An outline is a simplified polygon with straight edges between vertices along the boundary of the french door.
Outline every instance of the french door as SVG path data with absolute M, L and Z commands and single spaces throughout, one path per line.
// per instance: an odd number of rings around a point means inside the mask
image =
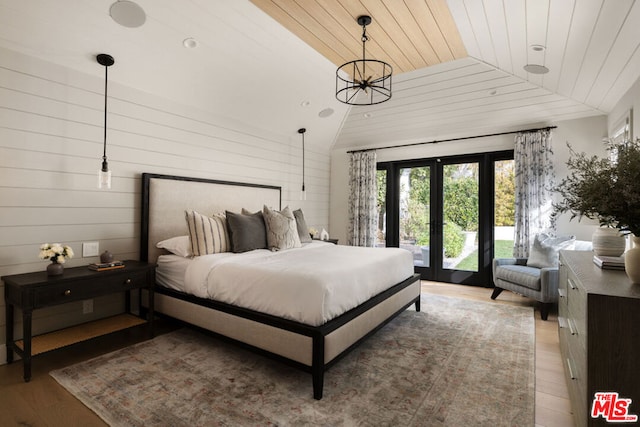
M 495 178 L 496 162 L 513 159 L 513 151 L 494 153 L 378 163 L 379 186 L 384 188 L 384 196 L 379 194 L 380 211 L 379 226 L 380 245 L 406 248 L 413 253 L 415 271 L 420 273 L 423 279 L 454 283 L 490 286 L 490 267 L 494 252 L 495 206 Z

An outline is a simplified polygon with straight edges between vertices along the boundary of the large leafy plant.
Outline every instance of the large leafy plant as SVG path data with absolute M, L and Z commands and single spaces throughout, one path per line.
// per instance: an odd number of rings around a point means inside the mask
M 576 153 L 569 145 L 570 157 L 567 163 L 569 175 L 561 181 L 554 189 L 563 199 L 559 202 L 554 204 L 554 216 L 567 212 L 571 213 L 571 219 L 585 217 L 596 220 L 603 226 L 613 227 L 640 236 L 640 140 L 609 146 L 611 158 L 599 158 L 595 156 L 588 156 L 584 153 Z

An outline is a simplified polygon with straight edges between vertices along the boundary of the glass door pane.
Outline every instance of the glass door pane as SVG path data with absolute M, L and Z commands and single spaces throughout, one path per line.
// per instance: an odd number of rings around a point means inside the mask
M 431 186 L 431 169 L 428 165 L 423 167 L 400 168 L 399 227 L 400 247 L 412 251 L 415 267 L 430 267 L 430 208 Z
M 494 162 L 495 169 L 494 182 L 495 194 L 494 201 L 494 258 L 511 258 L 513 255 L 513 248 L 515 231 L 514 227 L 515 209 L 515 175 L 514 160 L 502 160 Z
M 442 264 L 442 269 L 459 270 L 477 272 L 479 259 L 477 235 L 479 227 L 479 162 L 468 163 L 448 164 L 443 165 L 443 215 L 442 238 L 444 253 Z

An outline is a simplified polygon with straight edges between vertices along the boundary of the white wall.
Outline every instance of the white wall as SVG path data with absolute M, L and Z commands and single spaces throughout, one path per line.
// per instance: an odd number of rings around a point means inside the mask
M 583 151 L 601 155 L 606 155 L 601 139 L 607 134 L 606 116 L 599 116 L 553 123 L 559 127 L 553 130 L 555 168 L 558 179 L 566 175 L 566 163 L 568 156 L 567 142 L 571 143 L 576 151 Z M 514 134 L 497 136 L 393 149 L 379 150 L 377 154 L 378 161 L 429 158 L 443 156 L 514 149 Z M 347 242 L 348 212 L 348 192 L 349 156 L 345 149 L 337 150 L 331 152 L 331 177 L 330 220 L 332 237 L 339 238 L 341 242 Z M 585 221 L 578 223 L 575 219 L 569 223 L 567 215 L 558 220 L 558 233 L 575 234 L 578 239 L 590 240 L 594 227 L 593 222 Z M 524 128 L 531 128 L 549 125 L 537 123 Z
M 328 218 L 330 153 L 318 144 L 307 144 L 306 167 L 307 201 L 299 201 L 301 181 L 301 144 L 296 124 L 281 134 L 273 134 L 251 127 L 251 117 L 244 123 L 226 120 L 201 110 L 117 84 L 109 84 L 108 146 L 107 154 L 113 175 L 112 190 L 98 191 L 96 175 L 101 163 L 104 113 L 104 80 L 8 50 L 0 50 L 0 276 L 44 270 L 48 262 L 37 259 L 39 244 L 57 242 L 70 245 L 77 255 L 66 266 L 80 266 L 95 262 L 97 258 L 82 258 L 82 242 L 99 241 L 101 251 L 108 249 L 119 259 L 137 259 L 139 255 L 141 172 L 148 172 L 267 184 L 282 186 L 283 206 L 302 207 L 309 226 L 328 227 Z M 55 329 L 122 309 L 121 299 L 95 300 L 95 315 L 82 315 L 81 304 L 75 303 L 34 312 L 34 331 L 39 332 Z M 4 341 L 4 299 L 0 306 L 0 344 Z M 21 324 L 17 324 L 16 335 L 21 337 Z
M 631 118 L 632 124 L 632 136 L 634 139 L 639 137 L 640 133 L 638 126 L 640 126 L 640 78 L 635 83 L 616 105 L 608 116 L 608 127 L 609 131 L 613 130 L 612 128 L 627 114 L 629 110 L 632 110 Z

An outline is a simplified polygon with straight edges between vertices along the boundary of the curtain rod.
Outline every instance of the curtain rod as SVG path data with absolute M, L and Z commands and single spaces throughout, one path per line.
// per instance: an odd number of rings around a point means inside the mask
M 444 142 L 463 140 L 487 137 L 497 136 L 518 133 L 527 132 L 531 132 L 543 130 L 549 130 L 557 128 L 557 126 L 547 126 L 549 127 L 536 128 L 521 130 L 489 134 L 454 138 L 421 142 L 392 146 L 388 146 L 373 148 L 347 151 L 347 153 L 354 153 L 370 151 L 374 150 L 378 150 L 407 147 L 420 145 L 433 144 Z

